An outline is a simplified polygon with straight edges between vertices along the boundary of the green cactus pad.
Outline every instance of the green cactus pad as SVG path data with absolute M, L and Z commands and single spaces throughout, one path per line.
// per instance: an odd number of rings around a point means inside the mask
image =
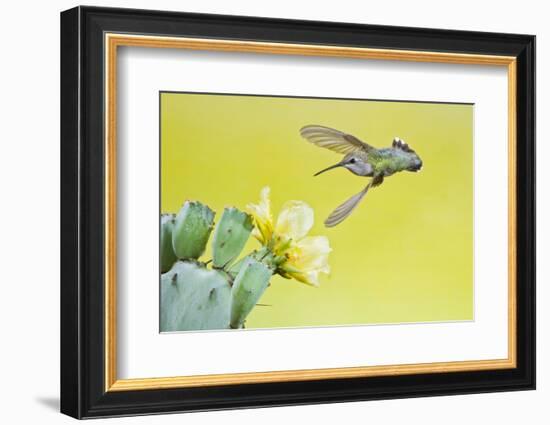
M 238 256 L 246 243 L 253 228 L 253 222 L 251 216 L 235 208 L 226 208 L 223 213 L 214 233 L 212 246 L 213 250 L 213 263 L 214 267 L 221 268 L 230 265 Z
M 191 201 L 186 201 L 182 208 L 176 216 L 172 236 L 172 243 L 174 251 L 177 257 L 181 259 L 198 259 L 204 252 L 208 239 L 213 227 L 213 222 L 215 213 L 207 206 L 199 202 Z
M 162 275 L 161 280 L 161 303 L 160 326 L 161 332 L 197 330 L 229 329 L 230 311 L 231 286 L 224 273 L 214 270 L 209 270 L 196 263 L 184 261 L 177 261 L 169 272 Z
M 161 272 L 164 273 L 168 271 L 172 266 L 177 259 L 173 249 L 172 242 L 172 233 L 174 225 L 175 214 L 161 214 L 160 231 L 160 264 Z
M 267 287 L 272 274 L 272 270 L 262 263 L 248 256 L 243 263 L 233 283 L 231 301 L 231 316 L 230 327 L 234 329 L 243 327 L 246 317 L 255 306 Z
M 229 267 L 225 269 L 227 273 L 231 276 L 232 279 L 235 279 L 241 268 L 246 259 L 247 261 L 248 257 L 248 256 L 242 258 L 236 262 L 234 263 Z

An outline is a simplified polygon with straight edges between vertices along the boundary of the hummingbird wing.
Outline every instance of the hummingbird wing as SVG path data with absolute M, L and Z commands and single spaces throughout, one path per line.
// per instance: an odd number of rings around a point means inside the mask
M 378 175 L 374 177 L 364 189 L 347 200 L 336 208 L 329 216 L 324 223 L 326 227 L 334 227 L 340 223 L 349 216 L 366 194 L 371 187 L 376 187 L 383 183 L 383 175 Z
M 331 128 L 318 125 L 309 125 L 300 129 L 300 135 L 310 142 L 320 147 L 326 148 L 338 153 L 345 154 L 359 151 L 363 151 L 367 153 L 374 153 L 378 151 L 373 147 L 363 142 L 354 136 Z

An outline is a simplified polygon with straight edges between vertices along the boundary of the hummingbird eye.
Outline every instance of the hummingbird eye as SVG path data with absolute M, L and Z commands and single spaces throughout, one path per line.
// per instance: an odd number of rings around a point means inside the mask
M 351 158 L 349 161 L 349 163 L 353 164 L 357 161 L 356 160 L 355 158 Z

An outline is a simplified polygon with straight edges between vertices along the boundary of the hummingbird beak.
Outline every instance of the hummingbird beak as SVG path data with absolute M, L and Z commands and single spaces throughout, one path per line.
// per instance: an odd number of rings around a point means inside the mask
M 327 171 L 331 170 L 335 168 L 343 166 L 342 165 L 342 163 L 337 163 L 337 164 L 330 166 L 314 174 L 314 176 L 317 176 Z

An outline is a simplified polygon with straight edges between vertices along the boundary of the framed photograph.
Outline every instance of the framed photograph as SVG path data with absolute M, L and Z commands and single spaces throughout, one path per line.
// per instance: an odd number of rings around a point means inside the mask
M 79 7 L 61 13 L 61 190 L 62 194 L 61 369 L 61 412 L 80 418 L 533 389 L 535 385 L 535 36 L 119 9 Z

